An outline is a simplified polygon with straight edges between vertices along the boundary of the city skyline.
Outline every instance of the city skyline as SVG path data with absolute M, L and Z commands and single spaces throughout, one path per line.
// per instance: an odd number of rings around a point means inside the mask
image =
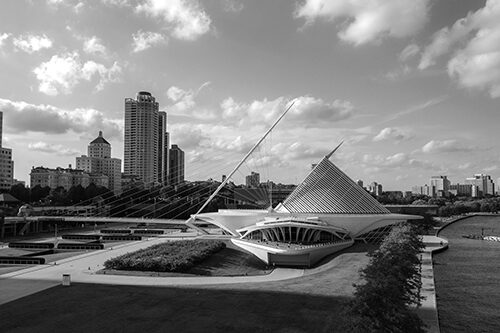
M 229 171 L 291 100 L 296 99 L 296 105 L 273 133 L 271 140 L 250 160 L 249 167 L 264 168 L 261 179 L 295 184 L 308 173 L 310 166 L 345 138 L 345 144 L 332 158 L 352 178 L 379 182 L 388 190 L 403 190 L 428 182 L 429 176 L 441 174 L 460 181 L 477 173 L 490 174 L 494 180 L 500 175 L 500 136 L 495 126 L 499 120 L 500 75 L 497 69 L 500 64 L 500 4 L 490 1 L 400 1 L 376 1 L 356 6 L 349 0 L 330 2 L 325 6 L 314 6 L 324 1 L 271 2 L 215 1 L 103 0 L 99 2 L 52 1 L 6 1 L 0 17 L 3 23 L 0 29 L 0 73 L 9 79 L 0 84 L 0 109 L 4 114 L 3 129 L 5 146 L 12 148 L 15 169 L 14 178 L 27 181 L 31 167 L 41 165 L 52 167 L 66 165 L 80 154 L 98 130 L 102 130 L 113 147 L 114 156 L 123 160 L 123 99 L 145 90 L 157 98 L 159 110 L 167 112 L 171 140 L 185 151 L 186 180 L 218 179 Z M 244 177 L 238 176 L 236 183 L 244 183 Z

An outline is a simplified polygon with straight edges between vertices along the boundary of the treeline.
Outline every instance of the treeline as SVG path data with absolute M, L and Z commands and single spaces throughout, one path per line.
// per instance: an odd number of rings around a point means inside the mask
M 107 206 L 106 215 L 121 217 L 139 217 L 152 218 L 159 217 L 184 219 L 195 213 L 208 198 L 215 189 L 215 185 L 203 183 L 191 183 L 187 182 L 177 186 L 160 186 L 145 188 L 143 184 L 139 183 L 131 186 L 118 197 L 106 188 L 91 184 L 85 188 L 80 185 L 74 186 L 67 190 L 62 187 L 52 189 L 38 185 L 30 189 L 20 184 L 12 186 L 9 192 L 23 203 L 28 203 L 34 206 L 57 206 L 92 205 Z M 216 211 L 221 208 L 227 208 L 227 200 L 233 201 L 233 191 L 226 188 L 205 208 L 204 212 Z
M 420 199 L 413 202 L 412 204 L 419 205 L 426 205 L 426 204 L 439 206 L 438 209 L 437 215 L 443 217 L 448 217 L 450 216 L 476 212 L 487 212 L 494 213 L 500 211 L 500 197 L 491 197 L 489 198 L 484 198 L 480 199 L 472 198 L 455 198 L 451 199 L 441 198 L 436 198 Z
M 32 188 L 27 188 L 21 184 L 17 184 L 12 186 L 9 192 L 13 196 L 24 203 L 40 206 L 48 205 L 53 206 L 63 206 L 76 205 L 81 203 L 92 204 L 92 200 L 96 198 L 103 199 L 114 197 L 113 193 L 104 187 L 91 184 L 85 188 L 80 185 L 74 186 L 67 190 L 63 187 L 58 187 L 54 189 L 50 189 L 50 187 L 42 187 L 38 184 Z
M 350 332 L 403 332 L 416 333 L 425 332 L 423 322 L 413 310 L 420 305 L 422 298 L 420 294 L 421 286 L 421 270 L 419 254 L 422 250 L 424 245 L 412 225 L 403 224 L 393 228 L 389 235 L 383 241 L 379 249 L 369 254 L 371 262 L 360 272 L 366 283 L 355 286 L 354 298 L 349 307 L 348 312 L 350 320 Z

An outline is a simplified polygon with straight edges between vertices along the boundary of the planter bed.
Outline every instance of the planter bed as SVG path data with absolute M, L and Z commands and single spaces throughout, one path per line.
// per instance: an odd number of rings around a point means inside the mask
M 225 248 L 225 243 L 220 241 L 206 240 L 186 240 L 184 241 L 177 241 L 160 244 L 144 249 L 107 260 L 104 265 L 106 269 L 137 271 L 162 272 L 184 272 L 188 270 L 196 264 L 222 249 Z

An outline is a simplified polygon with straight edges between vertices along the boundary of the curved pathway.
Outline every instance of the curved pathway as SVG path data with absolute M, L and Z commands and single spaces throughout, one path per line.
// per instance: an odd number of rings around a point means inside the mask
M 97 272 L 103 269 L 105 261 L 123 254 L 172 240 L 168 238 L 194 238 L 193 235 L 183 233 L 179 235 L 172 235 L 172 237 L 150 238 L 113 247 L 103 250 L 94 251 L 61 260 L 50 264 L 34 266 L 0 275 L 1 284 L 9 284 L 11 290 L 16 294 L 16 289 L 19 296 L 11 295 L 0 297 L 0 304 L 27 295 L 21 287 L 16 287 L 15 280 L 19 281 L 18 286 L 28 281 L 37 281 L 36 288 L 31 288 L 29 294 L 46 289 L 61 283 L 64 274 L 69 274 L 72 282 L 104 284 L 125 285 L 158 286 L 202 285 L 267 282 L 296 278 L 304 275 L 304 269 L 296 269 L 276 268 L 269 275 L 224 277 L 206 276 L 198 276 L 188 277 L 184 276 L 172 277 L 162 277 L 115 275 L 98 274 Z
M 423 240 L 425 248 L 421 255 L 421 279 L 422 283 L 421 294 L 424 298 L 422 301 L 421 307 L 417 310 L 421 319 L 423 320 L 427 327 L 427 331 L 431 333 L 440 333 L 436 297 L 435 286 L 433 268 L 432 253 L 444 250 L 448 247 L 448 241 L 443 238 L 435 236 L 423 236 Z

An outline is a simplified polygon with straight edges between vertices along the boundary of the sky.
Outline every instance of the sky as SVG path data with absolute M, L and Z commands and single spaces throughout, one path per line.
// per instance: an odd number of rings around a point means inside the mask
M 343 140 L 343 144 L 331 159 L 353 179 L 382 183 L 385 190 L 408 190 L 414 185 L 425 185 L 433 175 L 446 175 L 455 184 L 477 173 L 486 173 L 497 179 L 500 173 L 500 1 L 462 0 L 276 0 L 272 1 L 210 0 L 201 1 L 189 0 L 3 0 L 0 16 L 0 109 L 3 113 L 3 147 L 12 148 L 15 167 L 14 177 L 28 182 L 32 166 L 53 167 L 75 165 L 75 157 L 86 154 L 88 144 L 101 130 L 112 146 L 112 157 L 123 158 L 124 98 L 136 96 L 137 91 L 150 91 L 167 114 L 171 143 L 179 145 L 186 153 L 186 180 L 219 179 L 230 171 L 292 101 L 294 105 L 268 138 L 233 177 L 238 184 L 251 171 L 260 172 L 261 179 L 284 183 L 299 183 L 312 166 Z

